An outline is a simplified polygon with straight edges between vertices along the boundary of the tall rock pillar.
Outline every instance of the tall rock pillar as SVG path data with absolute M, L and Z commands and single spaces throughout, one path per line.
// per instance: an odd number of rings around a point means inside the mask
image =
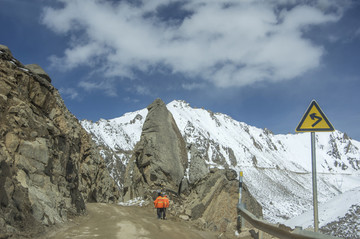
M 124 192 L 124 200 L 132 199 L 136 197 L 150 195 L 152 191 L 161 187 L 165 187 L 169 192 L 178 193 L 187 165 L 187 158 L 186 145 L 172 115 L 168 110 L 164 102 L 160 99 L 157 99 L 147 107 L 148 111 L 147 117 L 144 123 L 141 138 L 135 147 L 133 155 L 127 167 L 125 175 Z

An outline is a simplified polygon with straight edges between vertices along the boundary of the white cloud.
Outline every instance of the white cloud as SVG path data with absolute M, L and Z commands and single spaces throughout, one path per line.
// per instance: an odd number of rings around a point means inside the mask
M 109 96 L 113 96 L 113 97 L 117 96 L 117 92 L 112 81 L 110 80 L 104 80 L 97 82 L 91 82 L 83 80 L 79 82 L 78 86 L 86 91 L 90 92 L 96 90 L 104 90 L 107 95 Z
M 100 56 L 105 54 L 107 52 L 104 48 L 97 44 L 93 42 L 92 43 L 86 44 L 77 45 L 77 46 L 70 49 L 66 49 L 64 53 L 64 57 L 51 56 L 50 59 L 52 66 L 56 66 L 58 70 L 70 70 L 77 67 L 81 65 L 90 65 L 88 66 L 94 65 L 96 61 L 93 59 L 95 59 Z
M 305 39 L 303 34 L 310 26 L 330 23 L 339 20 L 339 11 L 332 11 L 328 9 L 341 9 L 332 1 L 297 1 L 293 0 L 273 1 L 250 0 L 244 1 L 229 1 L 225 2 L 201 0 L 183 1 L 176 5 L 179 9 L 171 9 L 182 13 L 183 19 L 168 19 L 160 13 L 160 9 L 178 1 L 170 0 L 161 0 L 144 1 L 136 5 L 123 1 L 119 3 L 91 0 L 62 0 L 64 8 L 45 8 L 42 21 L 47 27 L 60 34 L 69 34 L 73 39 L 61 57 L 55 56 L 51 57 L 53 65 L 60 66 L 67 71 L 81 65 L 89 65 L 104 73 L 106 77 L 134 78 L 134 69 L 148 73 L 159 67 L 165 67 L 172 72 L 183 74 L 194 79 L 208 80 L 220 87 L 245 86 L 260 81 L 278 81 L 292 79 L 319 66 L 324 50 L 321 46 L 313 44 L 309 39 Z M 83 81 L 82 86 L 88 89 L 98 88 L 99 84 L 87 85 Z
M 140 100 L 135 98 L 125 97 L 123 100 L 126 102 L 132 103 L 136 103 L 140 102 Z
M 60 88 L 59 90 L 60 94 L 64 96 L 65 98 L 69 98 L 73 100 L 79 97 L 79 95 L 77 91 L 73 88 Z
M 183 83 L 182 86 L 183 89 L 190 90 L 199 89 L 203 89 L 205 88 L 205 84 L 199 83 Z
M 141 95 L 147 95 L 151 96 L 152 94 L 148 88 L 144 86 L 137 85 L 135 86 L 134 87 L 135 92 Z

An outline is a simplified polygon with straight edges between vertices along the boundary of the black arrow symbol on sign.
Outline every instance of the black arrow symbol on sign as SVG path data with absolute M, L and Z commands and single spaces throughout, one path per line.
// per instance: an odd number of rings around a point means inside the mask
M 320 117 L 315 115 L 317 114 L 315 113 L 311 113 L 313 114 L 310 114 L 311 119 L 314 120 L 315 120 L 316 117 L 317 120 L 313 125 L 312 123 L 312 127 L 314 127 L 323 119 Z

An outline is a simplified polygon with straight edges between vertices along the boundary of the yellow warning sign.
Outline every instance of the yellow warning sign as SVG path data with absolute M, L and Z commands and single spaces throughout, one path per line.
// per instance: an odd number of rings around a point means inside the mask
M 313 100 L 304 115 L 297 127 L 295 131 L 298 132 L 327 132 L 334 131 L 334 127 L 332 126 L 330 122 L 322 111 L 319 106 L 315 100 Z

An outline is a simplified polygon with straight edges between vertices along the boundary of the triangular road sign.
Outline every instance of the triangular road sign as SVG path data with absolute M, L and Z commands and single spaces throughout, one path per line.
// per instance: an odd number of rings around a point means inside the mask
M 315 100 L 313 100 L 302 118 L 295 131 L 298 132 L 327 132 L 334 131 L 335 129 L 322 111 L 319 106 Z

